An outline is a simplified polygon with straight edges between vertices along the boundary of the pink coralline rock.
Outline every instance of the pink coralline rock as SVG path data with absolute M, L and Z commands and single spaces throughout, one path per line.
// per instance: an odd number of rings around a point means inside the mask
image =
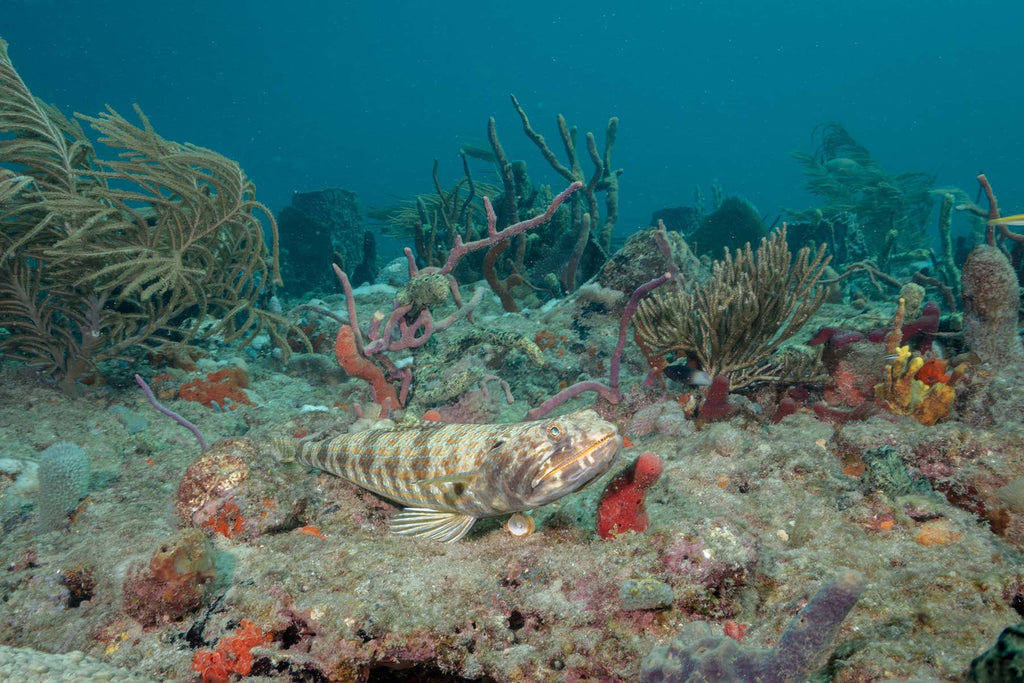
M 279 462 L 250 439 L 233 437 L 219 440 L 187 467 L 178 488 L 175 505 L 183 526 L 194 526 L 212 535 L 218 532 L 232 538 L 251 540 L 270 530 L 299 525 L 297 519 L 306 504 L 305 493 L 300 489 L 301 479 L 287 477 Z M 260 473 L 258 477 L 251 476 L 254 470 Z
M 667 543 L 660 552 L 659 559 L 664 576 L 676 586 L 679 607 L 693 613 L 716 618 L 732 617 L 739 613 L 741 594 L 756 575 L 756 566 L 759 555 L 754 537 L 721 520 L 706 520 L 695 527 L 692 533 L 681 535 Z

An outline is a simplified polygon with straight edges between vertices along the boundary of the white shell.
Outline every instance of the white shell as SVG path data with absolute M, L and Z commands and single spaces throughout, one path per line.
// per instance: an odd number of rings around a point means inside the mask
M 522 537 L 532 534 L 535 528 L 535 523 L 533 519 L 530 515 L 520 512 L 516 512 L 511 515 L 506 524 L 506 528 L 513 536 Z

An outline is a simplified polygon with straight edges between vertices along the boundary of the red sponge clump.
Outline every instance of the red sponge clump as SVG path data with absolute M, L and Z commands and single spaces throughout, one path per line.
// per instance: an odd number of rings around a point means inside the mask
M 736 412 L 736 408 L 728 402 L 729 386 L 729 379 L 724 375 L 716 375 L 706 391 L 704 400 L 698 411 L 698 417 L 703 420 L 710 421 L 726 420 Z
M 243 619 L 235 635 L 222 638 L 218 644 L 216 650 L 199 649 L 194 655 L 193 669 L 201 675 L 204 683 L 228 683 L 231 674 L 236 673 L 244 677 L 251 673 L 253 659 L 251 651 L 253 647 L 264 645 L 272 640 L 271 635 L 263 633 L 253 622 Z
M 215 403 L 220 410 L 235 410 L 238 404 L 253 405 L 243 389 L 248 386 L 248 377 L 243 369 L 231 367 L 208 374 L 205 380 L 196 379 L 182 385 L 177 392 L 180 399 L 198 402 L 208 408 L 213 408 Z
M 646 492 L 659 478 L 663 470 L 663 460 L 653 452 L 644 452 L 636 458 L 633 464 L 613 479 L 609 484 L 599 502 L 597 513 L 597 533 L 603 539 L 609 539 L 629 531 L 644 532 L 648 526 L 649 522 L 644 503 Z
M 200 530 L 186 529 L 161 545 L 150 560 L 148 566 L 141 563 L 132 563 L 123 585 L 123 607 L 125 612 L 146 626 L 155 626 L 178 620 L 201 606 L 204 598 L 204 584 L 216 577 L 216 567 L 213 547 Z

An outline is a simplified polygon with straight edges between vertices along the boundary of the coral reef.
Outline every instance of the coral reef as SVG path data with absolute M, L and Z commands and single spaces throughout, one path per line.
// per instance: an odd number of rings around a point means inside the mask
M 639 410 L 634 388 L 619 407 L 635 412 L 633 438 L 665 463 L 661 480 L 645 496 L 648 531 L 598 543 L 596 513 L 606 481 L 533 513 L 537 527 L 531 535 L 513 538 L 498 518 L 451 547 L 387 535 L 392 505 L 331 476 L 313 477 L 264 453 L 259 443 L 284 434 L 300 438 L 338 433 L 353 421 L 346 403 L 361 388 L 358 379 L 325 388 L 321 380 L 252 371 L 249 387 L 263 396 L 258 404 L 221 414 L 179 399 L 172 406 L 201 424 L 215 445 L 198 459 L 194 440 L 172 420 L 155 420 L 135 434 L 88 398 L 66 399 L 16 380 L 0 387 L 0 423 L 23 424 L 10 444 L 12 454 L 24 453 L 62 424 L 83 424 L 75 439 L 90 452 L 97 473 L 116 466 L 121 476 L 95 488 L 67 534 L 35 535 L 32 516 L 9 515 L 1 550 L 9 557 L 0 638 L 53 651 L 70 647 L 155 678 L 188 680 L 200 649 L 211 653 L 247 619 L 275 639 L 258 646 L 232 648 L 251 656 L 251 673 L 278 679 L 359 680 L 395 672 L 492 680 L 637 680 L 641 659 L 697 618 L 710 621 L 743 640 L 742 650 L 772 647 L 814 586 L 814 576 L 839 562 L 869 576 L 869 598 L 848 615 L 851 629 L 836 639 L 835 670 L 843 681 L 915 675 L 954 680 L 1017 614 L 1011 605 L 1024 577 L 1015 567 L 1010 539 L 1022 537 L 1011 486 L 1000 496 L 994 492 L 1024 474 L 1014 462 L 1015 436 L 974 433 L 966 422 L 942 422 L 931 428 L 906 419 L 898 434 L 880 417 L 833 428 L 800 411 L 777 424 L 743 426 L 748 417 L 698 425 L 670 398 Z M 217 580 L 183 584 L 203 589 L 199 608 L 144 627 L 123 611 L 133 565 L 147 567 L 155 550 L 174 539 L 179 526 L 196 527 L 217 548 Z M 958 419 L 1003 415 L 1024 399 L 1016 385 L 996 384 Z M 91 572 L 95 582 L 76 609 L 68 608 L 67 569 L 54 580 L 52 566 L 72 568 L 86 557 L 90 566 L 117 569 Z M 627 349 L 624 369 L 632 382 L 641 380 L 647 364 L 635 349 Z M 939 497 L 899 482 L 897 459 L 913 483 L 926 476 Z M 161 513 L 180 478 L 178 520 Z M 566 330 L 567 344 L 577 343 L 573 330 L 555 317 L 530 324 Z M 115 394 L 133 409 L 146 408 L 145 397 L 138 391 Z M 240 416 L 251 424 L 250 439 L 220 439 L 235 430 Z M 331 407 L 303 412 L 293 402 L 297 398 Z M 551 314 L 570 320 L 577 309 L 569 303 Z M 872 465 L 861 475 L 846 474 L 860 459 Z M 13 398 L 35 407 L 28 423 Z M 499 414 L 522 416 L 519 401 Z M 996 534 L 977 518 L 1001 524 Z
M 535 145 L 548 165 L 567 183 L 579 183 L 580 193 L 570 198 L 567 209 L 550 216 L 543 239 L 500 240 L 490 244 L 480 258 L 472 257 L 447 269 L 462 281 L 482 275 L 507 312 L 519 312 L 522 301 L 570 293 L 598 269 L 611 252 L 611 236 L 618 218 L 618 177 L 623 170 L 611 167 L 611 157 L 617 136 L 618 118 L 610 118 L 606 127 L 604 149 L 599 152 L 594 134 L 586 134 L 586 151 L 595 170 L 588 177 L 584 173 L 574 127 L 570 127 L 562 115 L 557 116 L 558 129 L 567 157 L 564 164 L 534 128 L 523 106 L 513 94 L 510 98 L 527 138 Z M 501 230 L 536 216 L 556 197 L 546 186 L 535 186 L 528 174 L 526 161 L 509 161 L 498 135 L 496 121 L 492 116 L 487 127 L 490 151 L 464 144 L 460 150 L 463 175 L 449 190 L 443 187 L 439 175 L 439 163 L 435 158 L 432 175 L 435 193 L 420 195 L 400 206 L 373 210 L 374 216 L 383 219 L 391 233 L 412 238 L 413 248 L 408 251 L 417 266 L 435 270 L 447 262 L 458 241 L 470 243 L 484 231 L 477 220 L 493 210 L 492 222 Z M 487 163 L 487 172 L 496 172 L 501 186 L 497 187 L 474 178 L 471 168 L 473 160 Z M 604 216 L 599 208 L 598 195 L 604 194 Z M 481 200 L 493 197 L 493 208 Z
M 410 367 L 399 368 L 388 354 L 421 347 L 429 341 L 435 332 L 442 332 L 461 319 L 469 317 L 482 300 L 483 290 L 478 288 L 469 302 L 463 305 L 458 285 L 452 273 L 465 256 L 478 251 L 506 248 L 511 240 L 550 221 L 561 205 L 584 186 L 581 182 L 574 182 L 550 201 L 545 212 L 497 230 L 497 214 L 488 197 L 482 198 L 487 219 L 486 235 L 465 243 L 459 235 L 454 240 L 443 265 L 419 268 L 409 247 L 404 250 L 408 262 L 409 282 L 395 297 L 390 315 L 375 311 L 368 330 L 369 344 L 364 344 L 357 316 L 354 292 L 347 274 L 335 264 L 334 269 L 345 293 L 349 324 L 342 327 L 335 342 L 336 357 L 346 370 L 371 384 L 374 401 L 385 410 L 405 406 L 413 377 Z M 429 305 L 439 305 L 442 301 L 440 283 L 446 283 L 458 308 L 455 313 L 435 322 Z M 500 287 L 495 290 L 507 311 L 509 293 Z M 483 378 L 478 376 L 462 382 L 463 388 Z M 389 380 L 400 380 L 400 389 L 396 392 Z
M 839 683 L 1008 677 L 1016 666 L 1024 601 L 1024 367 L 1017 347 L 1017 292 L 1001 253 L 1021 254 L 1020 217 L 1001 218 L 987 180 L 988 212 L 944 189 L 940 253 L 900 250 L 918 241 L 925 178 L 887 175 L 839 127 L 826 130 L 813 181 L 830 202 L 802 242 L 784 229 L 715 263 L 711 270 L 665 224 L 630 235 L 622 249 L 609 255 L 617 209 L 618 173 L 610 164 L 618 121 L 609 120 L 604 148 L 557 119 L 565 156 L 560 161 L 513 99 L 526 134 L 567 187 L 556 196 L 504 155 L 493 123 L 489 156 L 502 187 L 487 186 L 469 173 L 481 152 L 462 147 L 463 177 L 445 190 L 435 163 L 435 193 L 403 208 L 409 246 L 374 285 L 354 287 L 377 260 L 357 231 L 340 259 L 307 231 L 324 272 L 312 277 L 324 290 L 334 270 L 344 295 L 275 297 L 273 252 L 256 233 L 263 211 L 238 167 L 209 151 L 170 142 L 116 115 L 70 120 L 36 101 L 5 60 L 0 66 L 0 217 L 0 341 L 18 354 L 0 356 L 0 558 L 0 643 L 0 677 L 120 680 L 365 682 L 380 680 L 569 683 L 674 680 L 833 680 Z M 391 533 L 411 516 L 371 491 L 402 491 L 411 505 L 451 502 L 479 478 L 502 504 L 557 480 L 573 486 L 562 498 L 525 498 L 448 544 Z M 532 474 L 521 456 L 493 468 L 496 453 L 517 454 L 528 445 L 515 424 L 532 415 L 549 440 L 564 439 L 588 407 L 623 434 L 626 467 L 588 480 L 574 470 L 597 462 L 612 433 Z M 987 243 L 965 271 L 965 337 L 960 335 L 951 220 L 961 207 Z M 411 468 L 375 468 L 366 430 L 384 427 L 414 438 L 374 442 L 379 452 L 413 452 Z M 87 120 L 128 151 L 118 162 L 93 153 L 76 120 Z M 440 461 L 461 450 L 481 460 L 433 478 L 422 475 L 427 445 Z M 345 442 L 365 477 L 341 478 L 325 473 Z M 822 244 L 859 260 L 832 274 Z M 816 330 L 811 354 L 794 340 L 805 322 Z M 321 444 L 323 458 L 294 458 L 296 444 Z M 338 194 L 322 211 L 354 211 L 354 201 Z M 310 209 L 304 230 L 327 224 Z M 54 450 L 72 454 L 55 467 Z M 65 248 L 84 255 L 72 265 Z M 892 317 L 895 290 L 904 300 Z

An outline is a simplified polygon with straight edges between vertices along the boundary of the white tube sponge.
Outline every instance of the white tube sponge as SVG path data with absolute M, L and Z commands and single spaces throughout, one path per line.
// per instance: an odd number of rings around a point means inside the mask
M 80 500 L 87 495 L 90 472 L 89 460 L 85 451 L 76 444 L 68 442 L 58 442 L 45 449 L 39 456 L 38 471 L 39 492 L 38 497 L 38 528 L 42 532 L 58 529 L 66 523 L 68 514 L 76 508 Z

